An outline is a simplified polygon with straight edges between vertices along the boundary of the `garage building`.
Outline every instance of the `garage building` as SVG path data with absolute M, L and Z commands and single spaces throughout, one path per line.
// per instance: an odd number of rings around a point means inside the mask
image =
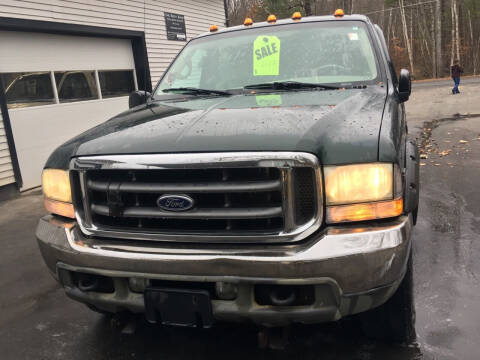
M 1 0 L 0 5 L 0 93 L 0 191 L 26 190 L 40 185 L 42 168 L 48 156 L 57 146 L 83 131 L 104 121 L 128 108 L 128 94 L 136 89 L 151 90 L 186 41 L 209 29 L 210 25 L 226 26 L 225 0 L 100 0 L 83 1 L 75 0 Z

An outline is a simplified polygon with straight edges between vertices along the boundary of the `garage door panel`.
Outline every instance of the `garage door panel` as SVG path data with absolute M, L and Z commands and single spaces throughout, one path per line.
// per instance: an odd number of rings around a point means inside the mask
M 2 58 L 0 62 L 0 72 L 53 71 L 87 70 L 102 69 L 134 69 L 131 41 L 126 39 L 94 38 L 89 37 L 56 35 L 52 34 L 0 31 L 0 47 L 2 51 Z
M 59 145 L 90 128 L 107 120 L 128 108 L 128 96 L 109 99 L 85 102 L 18 109 L 11 110 L 10 115 L 23 182 L 22 191 L 40 185 L 42 169 L 48 157 Z

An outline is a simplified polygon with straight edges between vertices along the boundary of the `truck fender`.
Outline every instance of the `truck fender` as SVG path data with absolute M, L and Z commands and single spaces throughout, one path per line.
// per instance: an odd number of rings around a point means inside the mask
M 405 165 L 405 182 L 404 205 L 404 209 L 405 213 L 412 213 L 414 222 L 415 225 L 416 221 L 419 201 L 419 192 L 420 188 L 419 175 L 419 164 L 420 160 L 418 147 L 414 139 L 410 139 L 406 142 Z

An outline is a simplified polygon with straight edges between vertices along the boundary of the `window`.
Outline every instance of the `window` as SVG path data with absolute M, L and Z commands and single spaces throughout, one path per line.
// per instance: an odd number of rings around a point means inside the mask
M 54 88 L 50 71 L 39 71 L 35 72 L 28 72 L 6 73 L 0 74 L 5 90 L 7 102 L 9 108 L 16 108 L 52 104 L 56 104 Z M 90 100 L 94 100 L 99 98 L 98 87 L 94 70 L 83 71 L 77 70 L 69 71 L 57 71 L 53 72 L 59 103 L 65 103 Z M 133 70 L 103 70 L 98 72 L 98 77 L 103 98 L 109 98 L 123 96 L 127 96 L 132 92 L 136 90 Z
M 98 94 L 96 84 L 94 71 L 70 71 L 66 72 L 55 72 L 55 79 L 60 103 L 67 102 L 71 102 L 98 99 Z
M 29 73 L 9 73 L 1 74 L 5 90 L 8 108 L 16 108 L 43 105 L 55 103 L 54 96 L 50 74 L 50 72 L 31 72 Z
M 218 90 L 228 90 L 241 89 L 245 86 L 277 81 L 293 81 L 326 84 L 337 84 L 337 86 L 375 83 L 379 76 L 377 63 L 366 25 L 362 21 L 319 22 L 291 24 L 273 27 L 261 27 L 243 31 L 221 33 L 196 39 L 186 45 L 162 79 L 157 89 L 157 95 L 162 94 L 163 90 L 187 86 Z
M 99 71 L 99 76 L 100 86 L 103 98 L 115 97 L 122 96 L 126 96 L 135 91 L 135 87 L 133 74 L 133 70 L 123 70 L 117 71 L 111 70 L 113 71 Z

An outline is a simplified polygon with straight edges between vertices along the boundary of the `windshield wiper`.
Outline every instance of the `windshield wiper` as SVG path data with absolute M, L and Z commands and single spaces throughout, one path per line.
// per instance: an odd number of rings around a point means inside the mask
M 340 89 L 340 87 L 330 85 L 311 83 L 300 82 L 294 81 L 283 81 L 279 82 L 275 82 L 255 84 L 245 86 L 244 89 L 264 89 L 283 90 L 306 89 L 310 88 L 311 89 L 322 89 L 329 90 Z
M 170 88 L 162 90 L 164 92 L 178 92 L 196 94 L 202 95 L 203 94 L 207 95 L 212 94 L 226 96 L 231 96 L 232 94 L 228 92 L 219 90 L 204 89 L 191 87 L 179 87 L 177 88 Z

